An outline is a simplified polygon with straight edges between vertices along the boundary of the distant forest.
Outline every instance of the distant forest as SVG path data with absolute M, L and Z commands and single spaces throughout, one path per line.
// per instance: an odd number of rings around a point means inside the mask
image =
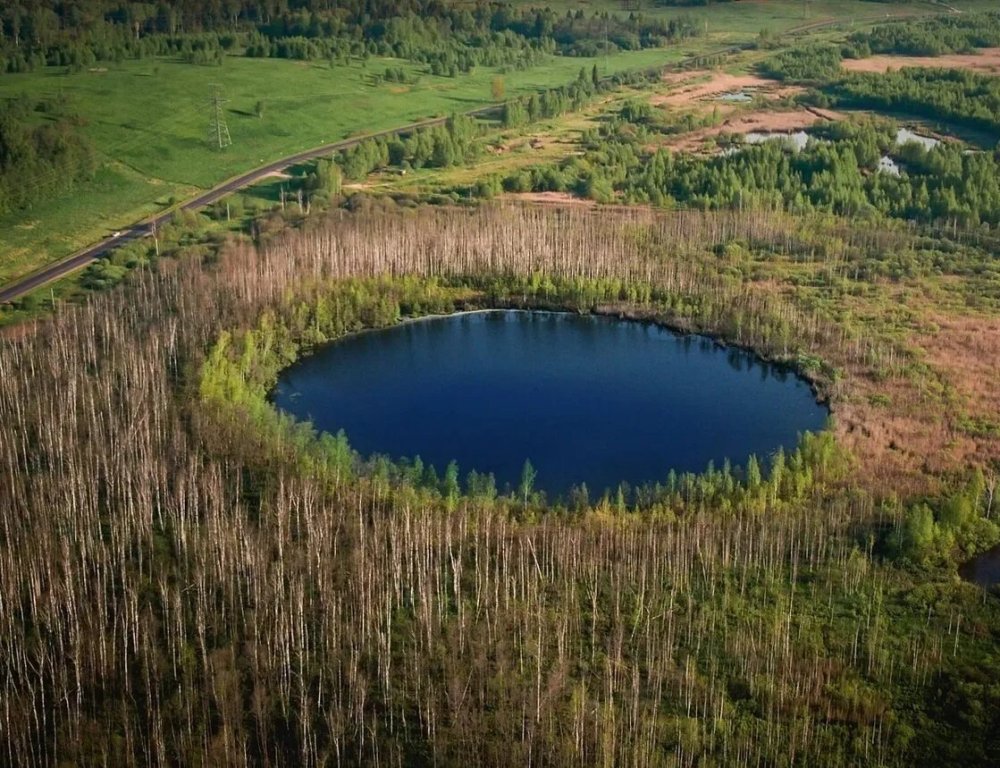
M 92 63 L 156 55 L 180 55 L 195 63 L 217 63 L 226 52 L 297 59 L 340 59 L 375 55 L 400 57 L 428 64 L 434 74 L 456 74 L 478 65 L 516 64 L 529 51 L 559 52 L 565 55 L 595 55 L 607 50 L 631 50 L 660 46 L 698 34 L 696 24 L 685 19 L 660 20 L 633 13 L 624 16 L 605 13 L 586 14 L 582 9 L 563 13 L 547 8 L 518 9 L 506 4 L 483 2 L 459 6 L 434 0 L 346 0 L 333 6 L 320 0 L 242 2 L 230 0 L 190 0 L 174 3 L 127 3 L 93 0 L 89 2 L 23 2 L 5 6 L 0 13 L 0 72 L 19 72 L 46 65 L 84 67 Z

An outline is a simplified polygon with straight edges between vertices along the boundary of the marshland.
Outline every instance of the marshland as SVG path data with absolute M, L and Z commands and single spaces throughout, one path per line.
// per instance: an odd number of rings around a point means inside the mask
M 256 8 L 232 16 L 144 14 L 140 8 L 46 25 L 37 8 L 0 12 L 0 95 L 24 87 L 0 123 L 21 138 L 18 165 L 0 153 L 0 274 L 20 274 L 99 229 L 124 180 L 141 192 L 116 211 L 149 211 L 157 195 L 242 169 L 257 152 L 325 139 L 327 111 L 348 97 L 295 102 L 343 74 L 351 108 L 336 116 L 343 130 L 358 130 L 366 97 L 380 128 L 434 115 L 419 112 L 426 103 L 497 103 L 496 114 L 459 116 L 358 142 L 234 190 L 200 211 L 178 209 L 146 237 L 127 237 L 81 270 L 0 306 L 0 764 L 46 766 L 994 766 L 1000 760 L 1000 273 L 995 145 L 1000 123 L 991 51 L 1000 46 L 1000 16 L 956 0 L 953 8 L 870 2 L 530 5 L 345 4 L 337 11 Z M 106 117 L 123 94 L 113 83 L 145 70 L 175 92 L 204 71 L 246 99 L 242 88 L 259 70 L 274 94 L 230 117 L 235 150 L 200 146 L 179 107 L 147 131 L 172 151 L 161 155 Z M 801 148 L 741 135 L 803 129 Z M 65 172 L 65 190 L 16 182 Z M 922 70 L 883 64 L 901 54 L 920 58 Z M 99 110 L 93 80 L 108 75 L 108 100 Z M 43 94 L 40 83 L 63 83 L 64 97 Z

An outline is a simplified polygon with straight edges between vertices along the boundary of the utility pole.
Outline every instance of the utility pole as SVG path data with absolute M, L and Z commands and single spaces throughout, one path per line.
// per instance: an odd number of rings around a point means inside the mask
M 210 84 L 212 91 L 209 101 L 211 112 L 209 135 L 209 142 L 221 150 L 231 145 L 232 141 L 226 121 L 223 106 L 228 101 L 222 98 L 221 87 L 217 84 Z

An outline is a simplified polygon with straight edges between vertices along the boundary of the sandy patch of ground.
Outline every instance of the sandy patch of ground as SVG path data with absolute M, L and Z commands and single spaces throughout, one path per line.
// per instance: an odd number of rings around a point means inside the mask
M 670 84 L 675 84 L 691 80 L 698 77 L 702 77 L 708 74 L 708 70 L 681 70 L 679 71 L 666 71 L 661 74 L 661 81 Z
M 666 137 L 662 145 L 676 151 L 692 152 L 701 150 L 706 140 L 724 133 L 733 134 L 744 134 L 752 132 L 792 132 L 808 128 L 823 120 L 839 120 L 844 118 L 844 114 L 829 110 L 810 109 L 783 111 L 765 111 L 746 112 L 725 120 L 720 125 L 703 128 L 691 132 Z
M 842 61 L 842 67 L 846 70 L 854 72 L 883 73 L 890 69 L 899 69 L 905 67 L 922 67 L 967 69 L 1000 75 L 1000 48 L 982 49 L 977 54 L 955 54 L 936 57 L 879 55 L 861 59 L 851 59 Z
M 803 88 L 796 86 L 785 86 L 776 81 L 749 74 L 736 75 L 724 72 L 702 70 L 684 74 L 682 78 L 671 79 L 666 81 L 683 86 L 666 94 L 659 94 L 650 99 L 653 106 L 691 106 L 692 103 L 712 99 L 726 93 L 748 91 L 751 95 L 758 94 L 770 99 L 784 98 L 802 92 Z M 718 101 L 718 106 L 731 105 L 726 102 Z

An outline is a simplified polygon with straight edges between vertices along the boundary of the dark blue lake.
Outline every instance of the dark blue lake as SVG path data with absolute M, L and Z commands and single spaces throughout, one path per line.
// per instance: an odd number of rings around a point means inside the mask
M 753 453 L 764 459 L 779 447 L 794 448 L 799 432 L 821 430 L 828 414 L 801 379 L 739 350 L 722 348 L 703 337 L 679 335 L 655 326 L 607 318 L 548 312 L 490 311 L 427 319 L 354 335 L 318 349 L 283 372 L 273 395 L 277 407 L 328 432 L 345 431 L 353 448 L 365 456 L 377 453 L 396 458 L 418 456 L 441 471 L 454 458 L 463 476 L 471 469 L 494 473 L 501 492 L 507 483 L 516 488 L 526 458 L 537 470 L 536 488 L 558 496 L 584 481 L 593 494 L 626 481 L 633 485 L 665 479 L 669 471 L 700 471 L 727 458 L 739 466 Z
M 986 588 L 1000 585 L 1000 546 L 997 546 L 960 566 L 959 573 L 963 578 Z

